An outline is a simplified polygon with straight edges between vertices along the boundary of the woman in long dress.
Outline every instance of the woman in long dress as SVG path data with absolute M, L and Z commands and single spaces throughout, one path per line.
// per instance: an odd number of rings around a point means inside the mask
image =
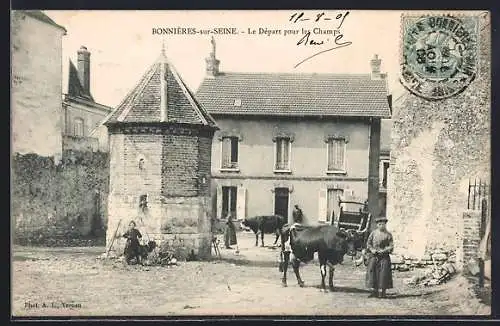
M 232 214 L 228 214 L 228 219 L 226 225 L 224 238 L 225 242 L 225 245 L 226 249 L 232 249 L 230 245 L 236 245 L 237 243 L 236 232 L 232 217 Z
M 386 298 L 386 289 L 390 289 L 393 288 L 393 280 L 392 275 L 390 255 L 393 251 L 394 247 L 392 234 L 386 230 L 387 219 L 383 217 L 376 219 L 377 228 L 369 235 L 367 242 L 367 247 L 368 261 L 366 279 L 366 287 L 372 289 L 372 292 L 369 297 L 375 297 Z M 379 297 L 379 290 L 381 291 Z
M 126 244 L 124 250 L 124 255 L 126 259 L 127 264 L 131 264 L 132 259 L 136 257 L 137 264 L 142 264 L 140 256 L 139 248 L 140 244 L 139 241 L 142 237 L 141 233 L 136 229 L 136 224 L 133 220 L 129 224 L 129 230 L 122 235 L 126 239 Z

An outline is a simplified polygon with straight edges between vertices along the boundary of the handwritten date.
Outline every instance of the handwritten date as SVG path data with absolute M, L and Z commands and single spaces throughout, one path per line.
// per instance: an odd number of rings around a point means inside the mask
M 294 23 L 313 20 L 314 22 L 325 21 L 331 21 L 332 19 L 326 16 L 327 15 L 323 12 L 316 14 L 314 19 L 313 17 L 313 19 L 305 17 L 304 11 L 300 13 L 295 13 L 290 16 L 289 21 L 293 23 Z M 345 18 L 349 15 L 349 11 L 344 12 L 346 13 L 340 13 L 336 15 L 335 20 L 339 21 L 339 25 L 335 28 L 340 29 L 341 27 L 344 22 Z

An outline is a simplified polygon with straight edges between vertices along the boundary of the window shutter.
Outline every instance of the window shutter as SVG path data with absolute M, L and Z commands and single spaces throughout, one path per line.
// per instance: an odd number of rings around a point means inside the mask
M 326 222 L 327 214 L 327 189 L 322 187 L 319 191 L 318 211 L 318 221 L 325 222 Z
M 222 140 L 222 154 L 221 152 L 222 159 L 221 166 L 224 168 L 226 168 L 230 166 L 231 156 L 231 142 L 230 138 L 224 137 Z
M 332 171 L 334 168 L 334 150 L 333 152 L 334 145 L 334 141 L 331 139 L 330 139 L 327 144 L 327 149 L 328 165 L 327 169 L 328 171 Z
M 222 186 L 218 185 L 217 186 L 217 191 L 216 198 L 217 204 L 216 217 L 219 218 L 223 218 L 222 213 L 222 203 L 223 197 L 222 190 Z
M 246 218 L 246 188 L 242 187 L 238 187 L 237 190 L 237 218 L 238 220 L 242 220 Z

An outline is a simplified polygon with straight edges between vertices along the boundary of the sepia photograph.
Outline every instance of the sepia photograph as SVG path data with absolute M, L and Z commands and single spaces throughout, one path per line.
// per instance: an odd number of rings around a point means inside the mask
M 11 318 L 81 317 L 278 316 L 491 316 L 491 20 L 489 11 L 292 10 L 11 10 L 11 175 Z

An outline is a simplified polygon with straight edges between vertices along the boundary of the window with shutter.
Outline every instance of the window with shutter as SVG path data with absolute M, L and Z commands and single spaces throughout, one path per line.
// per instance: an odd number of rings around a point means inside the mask
M 345 139 L 330 138 L 327 143 L 327 153 L 328 161 L 327 172 L 342 173 L 346 171 L 345 164 L 345 158 L 346 144 Z
M 238 161 L 239 141 L 238 137 L 222 137 L 222 156 L 221 169 L 238 169 Z
M 327 189 L 322 187 L 319 191 L 318 202 L 318 221 L 321 222 L 326 222 L 327 220 L 327 213 L 328 215 L 327 208 Z
M 290 160 L 291 144 L 290 139 L 286 137 L 277 138 L 275 143 L 276 148 L 275 167 L 275 171 L 290 171 Z

